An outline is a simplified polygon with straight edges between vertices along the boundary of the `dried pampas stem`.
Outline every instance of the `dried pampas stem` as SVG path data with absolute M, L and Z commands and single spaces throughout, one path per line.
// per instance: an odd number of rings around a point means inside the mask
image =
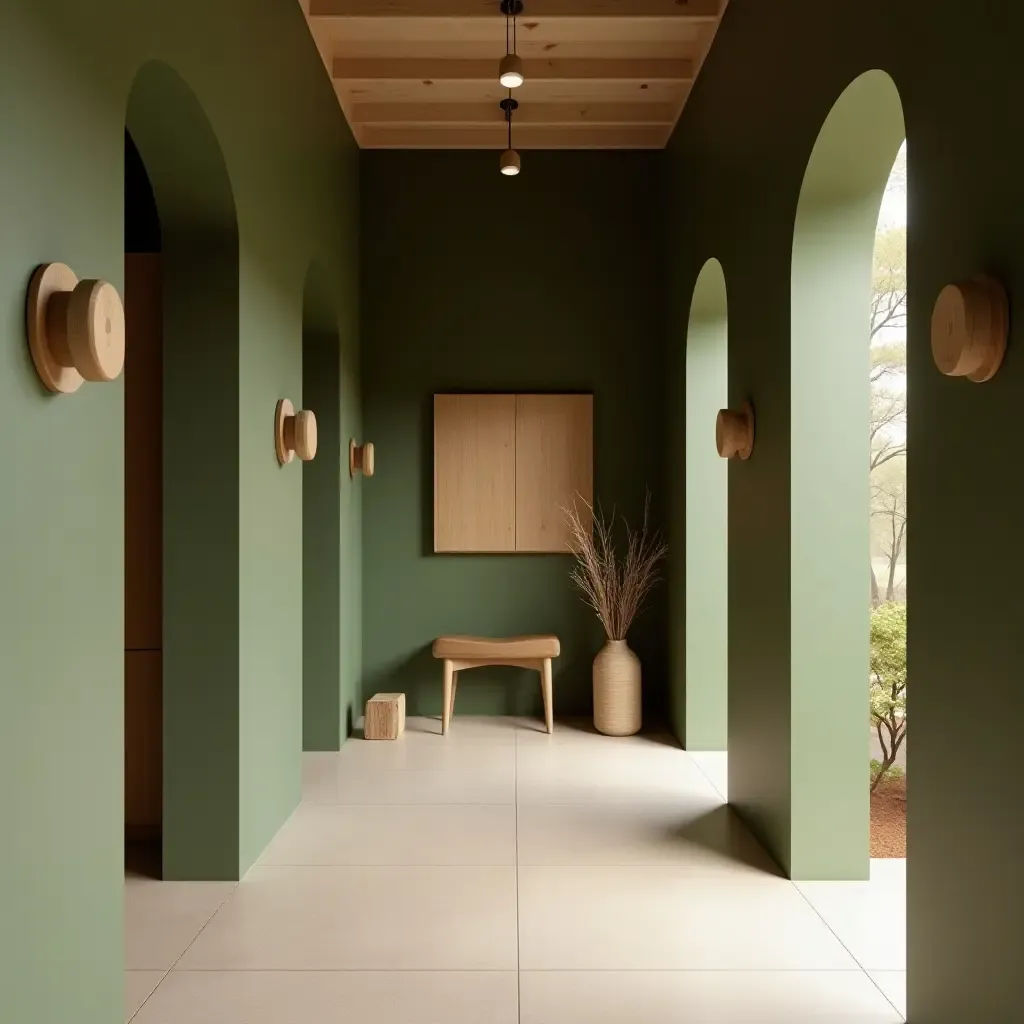
M 585 601 L 593 608 L 602 624 L 609 640 L 624 640 L 632 623 L 642 609 L 645 596 L 659 580 L 658 565 L 668 552 L 660 532 L 651 532 L 649 525 L 650 498 L 648 494 L 645 506 L 643 525 L 640 531 L 633 531 L 624 520 L 627 552 L 621 561 L 616 553 L 613 539 L 614 513 L 607 519 L 578 495 L 572 509 L 563 509 L 570 529 L 569 549 L 577 560 L 570 577 L 581 589 Z M 581 515 L 579 503 L 587 510 Z

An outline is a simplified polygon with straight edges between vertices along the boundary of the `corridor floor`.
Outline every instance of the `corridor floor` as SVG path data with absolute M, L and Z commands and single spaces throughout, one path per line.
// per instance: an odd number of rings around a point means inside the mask
M 134 877 L 126 879 L 126 1019 L 145 1024 L 631 1024 L 901 1022 L 905 988 L 904 911 L 905 861 L 874 861 L 871 882 L 794 884 L 784 879 L 723 802 L 725 755 L 688 755 L 665 738 L 612 739 L 559 723 L 550 737 L 537 721 L 457 716 L 445 739 L 436 720 L 412 719 L 398 743 L 350 740 L 340 753 L 305 755 L 303 802 L 241 883 L 165 883 Z

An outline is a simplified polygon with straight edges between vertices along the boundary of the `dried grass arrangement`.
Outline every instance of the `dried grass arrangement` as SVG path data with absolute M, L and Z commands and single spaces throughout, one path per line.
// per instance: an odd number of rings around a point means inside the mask
M 646 596 L 660 579 L 659 565 L 667 554 L 667 546 L 660 532 L 651 530 L 649 522 L 650 495 L 645 502 L 643 526 L 635 532 L 623 518 L 626 543 L 625 555 L 621 559 L 617 554 L 614 541 L 615 512 L 606 520 L 599 507 L 595 509 L 579 496 L 571 509 L 564 510 L 570 529 L 569 549 L 577 561 L 571 576 L 582 592 L 584 600 L 594 609 L 610 641 L 624 641 L 631 624 L 643 609 Z M 588 514 L 580 515 L 578 502 L 585 506 Z

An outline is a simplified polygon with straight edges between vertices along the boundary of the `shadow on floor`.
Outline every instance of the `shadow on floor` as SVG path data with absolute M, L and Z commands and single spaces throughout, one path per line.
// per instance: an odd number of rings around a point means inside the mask
M 149 840 L 125 840 L 125 877 L 136 877 L 162 880 L 162 844 L 159 839 Z

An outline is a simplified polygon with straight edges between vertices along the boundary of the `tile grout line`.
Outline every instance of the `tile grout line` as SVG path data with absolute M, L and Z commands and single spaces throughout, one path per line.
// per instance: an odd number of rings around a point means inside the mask
M 191 947 L 238 887 L 240 881 L 235 883 L 231 889 L 218 904 L 211 914 L 181 952 L 163 974 L 160 980 L 125 1024 L 130 1024 L 142 1010 Z
M 810 900 L 796 881 L 789 879 L 790 883 L 813 912 L 822 922 L 836 940 L 849 955 L 858 968 L 883 997 L 902 1021 L 906 1020 L 903 1014 L 882 989 L 871 975 L 869 971 L 860 961 L 854 953 L 840 937 L 818 909 Z
M 726 795 L 719 790 L 715 783 L 696 758 L 694 758 L 690 752 L 684 748 L 684 751 L 687 755 L 690 761 L 695 765 L 698 770 L 706 779 L 713 789 L 726 804 L 728 804 L 728 799 Z
M 796 882 L 791 879 L 789 880 L 801 897 L 849 955 L 860 970 L 885 999 L 901 1019 L 906 1020 L 904 1016 L 867 970 L 843 941 L 820 912 L 809 899 Z M 691 761 L 704 776 L 715 791 L 728 805 L 728 799 L 717 787 L 711 777 L 704 769 L 700 762 L 687 751 Z
M 518 819 L 518 730 L 514 736 L 513 785 L 513 792 L 515 827 L 514 833 L 515 839 L 515 888 L 516 910 L 516 949 L 517 965 L 516 969 L 517 981 L 517 1023 L 522 1024 L 521 975 L 521 950 L 519 876 Z

